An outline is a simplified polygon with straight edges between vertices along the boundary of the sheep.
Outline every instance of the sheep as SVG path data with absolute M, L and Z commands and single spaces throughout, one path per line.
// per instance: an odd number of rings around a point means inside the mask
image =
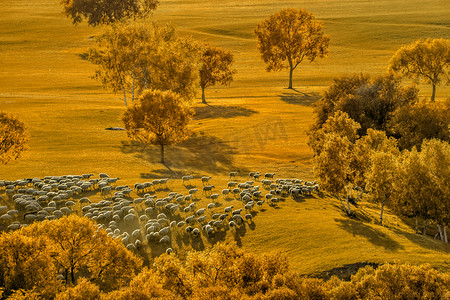
M 171 227 L 169 228 L 176 228 L 177 226 L 177 222 L 175 221 L 171 221 L 169 226 Z
M 169 179 L 170 178 L 162 178 L 164 179 L 160 179 L 159 182 L 160 187 L 162 186 L 160 185 L 165 185 L 165 188 L 169 188 L 167 187 L 167 183 Z
M 197 188 L 192 188 L 194 189 L 189 189 L 188 193 L 190 194 L 192 198 L 194 197 L 198 190 Z
M 173 252 L 173 249 L 171 248 L 167 248 L 166 250 L 166 254 L 169 255 Z
M 202 209 L 198 209 L 196 212 L 197 215 L 199 216 L 204 214 L 206 210 L 206 208 L 200 208 Z
M 212 215 L 212 219 L 215 220 L 217 220 L 220 216 L 222 214 L 216 213 Z
M 224 208 L 224 212 L 227 213 L 228 213 L 232 212 L 233 208 L 233 206 L 229 206 L 229 207 Z
M 252 220 L 253 218 L 252 214 L 246 214 L 245 217 L 246 220 Z
M 86 197 L 82 197 L 79 201 L 80 204 L 91 204 L 91 201 Z
M 99 176 L 101 179 L 108 178 L 110 177 L 105 173 L 100 173 Z
M 165 227 L 159 230 L 159 234 L 163 236 L 166 235 L 168 235 L 170 231 L 170 227 L 168 226 Z
M 273 179 L 275 175 L 275 173 L 265 173 L 264 177 L 266 178 L 264 179 L 270 179 L 268 178 Z
M 228 194 L 229 196 L 230 190 L 228 189 L 223 189 L 222 192 L 221 192 L 225 199 L 228 199 Z
M 230 229 L 233 228 L 237 227 L 236 226 L 236 223 L 233 221 L 229 221 L 228 226 L 229 224 Z
M 233 172 L 230 172 L 229 175 L 229 180 L 233 179 L 232 178 L 232 176 L 235 181 L 236 179 L 236 175 L 237 177 L 238 173 L 237 171 Z
M 232 191 L 232 192 L 234 195 L 236 199 L 237 195 L 238 197 L 241 191 L 239 188 L 234 188 Z
M 195 220 L 195 216 L 193 215 L 191 216 L 186 218 L 185 221 L 187 224 L 188 224 L 194 221 Z
M 210 179 L 211 179 L 211 176 L 205 176 L 201 177 L 201 180 L 203 185 L 208 184 Z
M 263 203 L 266 201 L 263 200 L 259 200 L 261 201 L 257 201 L 257 205 L 261 210 Z
M 136 239 L 140 238 L 141 237 L 141 233 L 140 229 L 137 229 L 132 232 L 132 236 Z
M 199 217 L 197 220 L 198 223 L 203 223 L 205 221 L 206 217 L 206 215 Z
M 8 209 L 7 206 L 0 206 L 0 214 L 2 214 L 6 213 Z
M 157 215 L 157 219 L 159 220 L 160 219 L 167 219 L 167 215 L 163 213 L 161 213 Z
M 211 193 L 213 188 L 214 188 L 214 185 L 209 185 L 211 186 L 204 186 L 203 188 L 203 192 L 206 196 L 208 191 L 210 193 Z
M 145 222 L 148 221 L 148 216 L 146 215 L 141 215 L 139 218 L 141 222 Z
M 232 188 L 237 187 L 238 183 L 236 182 L 228 182 L 227 184 L 227 188 L 230 189 Z
M 232 215 L 234 216 L 232 217 L 236 224 L 241 224 L 245 221 L 244 220 L 240 214 L 234 214 L 236 215 Z
M 140 239 L 136 239 L 135 244 L 136 249 L 139 249 L 142 245 L 142 243 Z
M 207 209 L 211 210 L 209 211 L 213 210 L 214 206 L 215 208 L 215 203 L 210 203 L 207 205 Z
M 185 232 L 188 234 L 189 234 L 193 231 L 193 227 L 192 226 L 188 226 L 185 228 Z
M 200 234 L 200 230 L 198 228 L 194 228 L 192 231 L 192 235 L 195 237 L 196 237 Z
M 217 200 L 218 199 L 220 195 L 218 194 L 211 194 L 210 196 L 211 200 Z
M 136 248 L 135 244 L 129 243 L 131 244 L 127 244 L 126 249 L 130 251 L 135 251 L 136 249 Z
M 126 224 L 128 224 L 132 222 L 136 219 L 136 215 L 134 214 L 128 214 L 123 218 Z
M 259 181 L 258 180 L 261 175 L 262 174 L 257 173 L 253 175 L 253 177 L 255 181 Z
M 187 176 L 182 176 L 182 183 L 184 186 L 186 182 L 190 182 L 188 183 L 191 184 L 190 180 L 193 179 L 193 175 L 185 175 Z

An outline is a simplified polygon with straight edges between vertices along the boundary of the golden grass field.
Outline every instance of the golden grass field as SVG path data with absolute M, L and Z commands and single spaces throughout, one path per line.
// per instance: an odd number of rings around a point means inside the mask
M 0 167 L 0 178 L 9 180 L 55 175 L 105 172 L 114 177 L 120 177 L 120 184 L 132 184 L 153 178 L 170 177 L 169 188 L 182 192 L 181 174 L 210 175 L 216 187 L 225 188 L 228 172 L 237 170 L 244 175 L 250 171 L 277 172 L 277 177 L 314 179 L 311 160 L 312 154 L 306 143 L 306 131 L 314 119 L 313 105 L 336 76 L 358 72 L 381 74 L 386 70 L 389 60 L 398 48 L 421 38 L 450 38 L 450 7 L 446 0 L 408 0 L 356 1 L 321 0 L 309 1 L 228 0 L 218 1 L 194 0 L 177 1 L 162 0 L 154 16 L 158 20 L 174 23 L 181 33 L 234 51 L 237 72 L 231 87 L 214 87 L 206 90 L 208 105 L 201 104 L 199 98 L 195 100 L 196 115 L 190 126 L 195 135 L 183 144 L 167 148 L 165 165 L 159 164 L 159 150 L 155 147 L 144 148 L 129 141 L 124 131 L 105 131 L 106 127 L 121 126 L 120 116 L 124 109 L 120 96 L 106 93 L 97 82 L 89 78 L 93 73 L 94 66 L 78 57 L 92 42 L 92 37 L 99 31 L 82 24 L 76 27 L 64 16 L 57 0 L 0 1 L 0 109 L 14 113 L 29 126 L 31 137 L 29 148 L 19 160 Z M 299 202 L 289 199 L 279 204 L 279 209 L 269 208 L 255 217 L 255 228 L 248 228 L 243 235 L 225 237 L 253 251 L 262 252 L 277 249 L 287 254 L 294 269 L 309 274 L 356 262 L 399 262 L 428 263 L 445 270 L 450 270 L 450 247 L 430 238 L 417 235 L 401 220 L 388 212 L 385 226 L 374 225 L 378 207 L 367 202 L 360 211 L 368 216 L 366 222 L 349 220 L 332 198 L 315 196 Z M 332 37 L 329 57 L 314 63 L 303 63 L 294 73 L 294 90 L 287 90 L 288 72 L 267 73 L 256 49 L 256 42 L 252 32 L 256 23 L 285 7 L 304 7 L 325 23 L 325 32 Z M 437 89 L 437 99 L 450 98 L 450 86 L 441 85 Z M 420 84 L 421 97 L 431 96 L 431 87 Z M 201 204 L 209 201 L 202 198 Z

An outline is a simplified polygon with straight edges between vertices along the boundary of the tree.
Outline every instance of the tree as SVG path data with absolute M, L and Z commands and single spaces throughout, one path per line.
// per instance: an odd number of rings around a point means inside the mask
M 132 104 L 125 112 L 122 117 L 129 138 L 140 142 L 144 144 L 150 144 L 159 145 L 161 150 L 161 163 L 164 163 L 164 146 L 178 143 L 188 138 L 190 133 L 186 128 L 193 115 L 193 111 L 183 103 L 182 99 L 176 94 L 169 91 L 148 90 L 143 92 L 139 99 Z
M 292 89 L 292 78 L 293 72 L 304 59 L 308 59 L 311 63 L 318 58 L 323 58 L 327 56 L 330 39 L 322 30 L 323 26 L 321 22 L 317 21 L 313 15 L 304 9 L 284 9 L 270 16 L 263 22 L 257 25 L 255 32 L 257 39 L 257 46 L 263 60 L 267 64 L 266 71 L 278 71 L 289 68 L 289 89 Z
M 448 69 L 450 64 L 450 40 L 446 39 L 420 39 L 414 43 L 403 47 L 398 50 L 395 55 L 390 59 L 389 70 L 400 73 L 409 78 L 418 79 L 422 78 L 427 83 L 432 85 L 432 92 L 431 101 L 434 101 L 436 92 L 436 85 L 440 84 L 442 80 L 446 80 L 449 83 Z
M 26 125 L 11 114 L 6 112 L 0 111 L 0 164 L 7 164 L 8 162 L 19 158 L 23 151 L 27 149 L 28 147 L 29 134 Z
M 384 207 L 390 200 L 391 196 L 393 193 L 393 186 L 396 179 L 396 175 L 397 161 L 396 156 L 391 153 L 382 152 L 382 151 L 373 152 L 370 158 L 371 160 L 371 167 L 367 177 L 367 189 L 372 192 L 373 200 L 381 204 L 380 219 L 380 225 L 384 224 L 383 223 L 383 215 Z
M 202 102 L 206 104 L 205 92 L 205 88 L 213 86 L 217 83 L 224 85 L 229 85 L 233 79 L 233 74 L 237 72 L 231 68 L 234 60 L 233 55 L 231 51 L 227 51 L 217 47 L 206 45 L 203 50 L 200 59 L 200 71 L 199 69 L 200 86 L 202 90 Z
M 57 269 L 50 259 L 51 248 L 50 241 L 45 237 L 36 235 L 32 237 L 23 234 L 22 230 L 7 232 L 0 233 L 0 286 L 4 288 L 5 294 L 10 294 L 15 290 L 21 290 L 34 291 L 47 298 L 51 298 L 55 296 L 59 285 L 56 277 L 57 273 Z
M 369 128 L 379 130 L 388 131 L 389 127 L 389 123 L 396 109 L 410 103 L 414 103 L 418 101 L 418 90 L 413 87 L 402 87 L 400 78 L 391 74 L 371 78 L 367 75 L 359 74 L 349 75 L 335 79 L 332 85 L 325 91 L 324 95 L 317 103 L 315 109 L 317 116 L 314 128 L 321 128 L 328 118 L 337 111 L 342 111 L 347 113 L 349 117 L 359 123 L 362 127 L 357 131 L 360 136 L 364 136 Z
M 158 0 L 60 0 L 60 3 L 63 5 L 66 16 L 72 19 L 73 24 L 76 25 L 86 19 L 89 26 L 94 26 L 112 24 L 118 21 L 124 21 L 129 19 L 144 18 L 157 8 Z
M 434 138 L 450 142 L 450 129 L 449 125 L 450 107 L 450 99 L 440 102 L 432 102 L 426 99 L 424 99 L 417 102 L 404 105 L 396 109 L 393 113 L 388 125 L 388 130 L 397 138 L 401 149 L 411 149 L 415 146 L 420 150 L 421 145 L 424 140 Z
M 414 148 L 410 151 L 404 151 L 402 157 L 400 166 L 394 186 L 395 194 L 393 198 L 395 201 L 394 208 L 399 212 L 409 217 L 420 217 L 425 220 L 436 222 L 438 229 L 438 233 L 441 239 L 446 242 L 447 240 L 446 228 L 450 222 L 450 189 L 450 146 L 448 142 L 433 139 L 424 141 L 419 152 Z
M 195 95 L 195 85 L 197 77 L 198 44 L 189 38 L 182 38 L 177 35 L 174 28 L 168 25 L 164 26 L 154 23 L 150 26 L 142 25 L 131 25 L 116 27 L 108 27 L 95 39 L 95 45 L 88 50 L 87 60 L 98 66 L 94 78 L 100 80 L 104 88 L 114 93 L 122 93 L 125 106 L 127 106 L 127 94 L 131 94 L 132 102 L 145 89 L 171 90 L 179 94 L 189 102 Z
M 30 236 L 39 236 L 46 237 L 50 242 L 50 255 L 45 258 L 52 261 L 55 266 L 58 270 L 62 270 L 67 285 L 76 285 L 78 277 L 84 277 L 93 283 L 98 285 L 102 290 L 116 289 L 128 283 L 138 272 L 141 266 L 142 261 L 132 253 L 126 249 L 120 240 L 110 238 L 104 230 L 99 230 L 95 223 L 87 218 L 71 215 L 54 221 L 38 223 L 35 223 L 23 230 L 23 234 Z

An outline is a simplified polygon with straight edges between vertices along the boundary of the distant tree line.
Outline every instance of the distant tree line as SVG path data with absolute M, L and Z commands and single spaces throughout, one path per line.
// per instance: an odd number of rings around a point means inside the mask
M 94 222 L 86 218 L 72 215 L 58 220 L 33 224 L 16 231 L 0 233 L 0 298 L 5 299 L 70 299 L 74 300 L 99 299 L 251 299 L 442 299 L 449 295 L 450 275 L 433 269 L 428 265 L 419 266 L 386 264 L 375 269 L 368 266 L 361 269 L 347 281 L 334 276 L 327 281 L 302 276 L 290 268 L 286 256 L 279 253 L 255 254 L 229 244 L 219 243 L 200 252 L 190 251 L 183 260 L 173 254 L 156 257 L 151 268 L 142 268 L 142 260 L 125 248 L 121 241 L 109 237 L 104 230 L 98 230 Z

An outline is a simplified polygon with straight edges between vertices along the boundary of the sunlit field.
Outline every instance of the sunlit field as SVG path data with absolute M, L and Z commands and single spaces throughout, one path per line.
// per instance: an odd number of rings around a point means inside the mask
M 193 104 L 196 114 L 189 126 L 194 135 L 181 145 L 166 147 L 166 164 L 159 163 L 159 147 L 142 147 L 130 141 L 124 131 L 108 131 L 106 127 L 123 127 L 120 117 L 125 107 L 120 97 L 103 91 L 98 82 L 90 78 L 95 66 L 79 57 L 92 43 L 99 30 L 82 24 L 74 27 L 65 16 L 57 0 L 16 1 L 0 1 L 0 109 L 11 112 L 28 125 L 31 136 L 29 148 L 19 160 L 0 166 L 0 179 L 9 180 L 67 174 L 104 173 L 120 178 L 118 184 L 132 186 L 136 183 L 159 178 L 169 178 L 168 189 L 184 194 L 188 190 L 180 183 L 183 175 L 195 175 L 191 185 L 201 188 L 200 176 L 209 175 L 218 192 L 226 187 L 229 171 L 239 171 L 238 181 L 247 181 L 249 171 L 276 172 L 276 178 L 297 178 L 314 181 L 311 151 L 307 145 L 306 129 L 314 122 L 313 105 L 337 76 L 355 73 L 383 74 L 397 49 L 420 38 L 450 38 L 450 7 L 447 0 L 340 1 L 336 0 L 296 1 L 271 1 L 265 0 L 217 1 L 195 0 L 178 1 L 162 0 L 154 15 L 155 20 L 173 23 L 179 32 L 205 42 L 231 50 L 234 54 L 237 73 L 230 87 L 213 87 L 206 89 L 207 105 L 201 104 L 200 90 Z M 247 226 L 238 233 L 227 233 L 223 240 L 235 241 L 238 245 L 256 252 L 265 252 L 276 249 L 286 253 L 293 268 L 303 274 L 314 274 L 347 264 L 362 262 L 398 262 L 425 263 L 449 271 L 450 247 L 429 237 L 414 234 L 413 228 L 403 220 L 388 211 L 385 226 L 375 225 L 379 207 L 366 202 L 359 208 L 366 221 L 350 220 L 335 199 L 319 193 L 298 201 L 289 197 L 274 207 L 267 206 L 255 215 L 253 226 Z M 313 63 L 303 62 L 294 73 L 294 90 L 288 90 L 288 71 L 267 73 L 256 47 L 253 27 L 269 15 L 287 7 L 306 8 L 325 24 L 324 32 L 331 36 L 329 57 Z M 202 249 L 198 244 L 178 243 L 171 243 L 181 255 L 191 249 Z M 450 97 L 450 85 L 437 86 L 437 101 Z M 229 205 L 242 206 L 238 201 L 219 198 L 220 209 Z M 431 87 L 420 83 L 420 97 L 431 97 Z M 211 201 L 203 195 L 196 207 L 204 207 Z M 211 242 L 203 237 L 202 243 L 205 248 Z M 100 200 L 100 194 L 94 194 L 91 199 Z M 168 191 L 159 191 L 158 196 L 163 196 Z M 10 201 L 0 205 L 14 206 Z

